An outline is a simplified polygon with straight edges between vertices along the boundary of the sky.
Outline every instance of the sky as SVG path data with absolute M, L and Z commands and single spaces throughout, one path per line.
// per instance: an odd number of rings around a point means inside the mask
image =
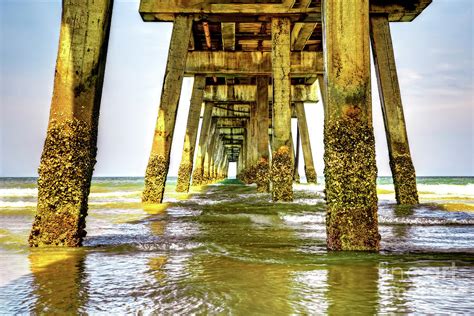
M 474 176 L 474 48 L 473 43 L 474 31 L 473 12 L 474 0 L 434 0 L 430 7 L 411 23 L 391 23 L 391 28 L 409 140 L 413 160 L 418 176 Z M 143 176 L 149 156 L 158 109 L 172 27 L 171 23 L 144 23 L 138 13 L 139 0 L 115 0 L 99 124 L 98 153 L 94 176 Z M 47 127 L 53 84 L 59 34 L 61 0 L 0 0 L 0 176 L 36 176 Z M 185 78 L 183 85 L 172 149 L 169 175 L 176 175 L 180 162 L 193 79 Z M 380 176 L 390 175 L 388 153 L 375 75 L 372 64 L 373 119 L 376 142 L 377 164 Z M 323 118 L 322 103 L 305 105 L 310 132 L 313 154 L 318 175 L 323 175 Z M 300 162 L 300 175 L 304 174 L 302 162 Z

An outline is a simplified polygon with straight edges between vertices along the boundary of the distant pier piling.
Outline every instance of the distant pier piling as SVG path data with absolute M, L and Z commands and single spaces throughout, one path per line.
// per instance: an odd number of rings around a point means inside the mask
M 192 30 L 192 17 L 187 15 L 178 15 L 174 22 L 165 75 L 156 125 L 151 152 L 145 175 L 145 186 L 142 197 L 143 203 L 162 203 L 169 166 L 169 162 L 178 106 L 184 74 L 189 42 Z
M 410 152 L 402 103 L 391 36 L 389 23 L 387 14 L 381 15 L 372 15 L 370 19 L 370 26 L 375 68 L 378 82 L 380 99 L 382 107 L 383 116 L 389 153 L 390 165 L 395 189 L 396 199 L 398 204 L 418 204 L 418 196 L 416 184 L 416 176 Z
M 206 77 L 198 75 L 194 77 L 193 89 L 188 116 L 185 137 L 183 146 L 181 162 L 180 164 L 176 189 L 177 192 L 188 192 L 192 173 L 195 150 L 200 118 L 204 95 L 205 81 Z M 210 111 L 212 111 L 211 107 Z

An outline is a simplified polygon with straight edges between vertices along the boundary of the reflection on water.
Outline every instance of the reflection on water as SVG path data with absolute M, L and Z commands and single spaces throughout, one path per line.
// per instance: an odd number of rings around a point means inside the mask
M 359 253 L 327 252 L 325 248 L 325 212 L 321 186 L 296 186 L 295 203 L 271 203 L 269 194 L 255 194 L 255 187 L 232 184 L 210 186 L 204 190 L 191 193 L 188 197 L 171 192 L 166 196 L 168 204 L 155 208 L 142 209 L 137 194 L 143 184 L 141 179 L 98 180 L 92 188 L 93 195 L 88 220 L 88 235 L 83 249 L 28 249 L 26 240 L 33 213 L 30 207 L 0 210 L 0 255 L 4 265 L 17 265 L 20 270 L 8 277 L 0 274 L 0 314 L 32 313 L 37 314 L 118 314 L 144 312 L 163 314 L 219 313 L 224 314 L 314 314 L 437 313 L 468 313 L 474 309 L 474 304 L 470 298 L 474 295 L 474 214 L 465 212 L 447 212 L 433 203 L 412 207 L 398 207 L 390 200 L 381 199 L 379 219 L 383 251 L 379 253 Z M 28 192 L 21 191 L 22 183 L 8 184 L 17 197 L 8 197 L 12 203 L 23 201 L 26 193 L 35 194 L 30 182 L 22 184 Z M 26 196 L 28 200 L 34 202 L 35 196 Z
M 32 290 L 34 299 L 36 298 L 32 312 L 36 314 L 46 313 L 49 314 L 58 314 L 62 313 L 73 314 L 79 313 L 85 305 L 87 301 L 87 286 L 84 272 L 85 268 L 84 263 L 86 252 L 82 249 L 52 249 L 54 250 L 42 251 L 32 250 L 29 255 L 30 267 L 33 278 Z

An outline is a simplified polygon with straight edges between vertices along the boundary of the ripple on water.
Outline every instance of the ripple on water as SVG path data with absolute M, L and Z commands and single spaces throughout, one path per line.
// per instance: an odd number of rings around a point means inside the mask
M 60 250 L 31 250 L 26 247 L 26 240 L 34 213 L 22 206 L 15 211 L 5 208 L 0 210 L 0 254 L 5 265 L 19 269 L 3 269 L 0 275 L 0 310 L 11 313 L 125 314 L 138 312 L 164 314 L 350 314 L 356 311 L 362 314 L 409 313 L 468 313 L 474 309 L 471 298 L 474 290 L 474 215 L 463 212 L 447 212 L 436 202 L 413 207 L 397 207 L 392 199 L 380 199 L 379 218 L 383 250 L 380 254 L 327 252 L 325 241 L 325 210 L 321 185 L 296 185 L 294 203 L 271 203 L 270 194 L 255 194 L 255 186 L 227 185 L 212 186 L 202 192 L 191 193 L 188 199 L 167 193 L 167 205 L 155 211 L 142 209 L 139 198 L 142 180 L 100 180 L 93 187 L 87 225 L 88 235 L 84 241 L 85 247 L 78 251 Z M 2 202 L 35 202 L 36 191 L 29 181 L 25 191 L 12 191 L 2 198 Z M 19 185 L 9 181 L 9 190 Z

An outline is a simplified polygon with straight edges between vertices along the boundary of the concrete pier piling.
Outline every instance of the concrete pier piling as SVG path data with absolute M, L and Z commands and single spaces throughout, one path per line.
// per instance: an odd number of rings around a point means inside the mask
M 177 192 L 189 192 L 190 181 L 193 167 L 193 162 L 196 144 L 199 123 L 203 100 L 205 83 L 205 77 L 197 75 L 194 78 L 193 88 L 189 111 L 188 115 L 186 131 L 182 153 L 181 163 L 180 164 L 176 189 Z
M 256 78 L 257 92 L 257 100 L 256 104 L 257 110 L 257 119 L 258 123 L 257 126 L 258 130 L 257 135 L 258 136 L 257 143 L 257 147 L 258 153 L 257 158 L 256 175 L 257 191 L 263 193 L 270 192 L 270 186 L 269 153 L 269 135 L 268 131 L 269 125 L 269 111 L 268 88 L 269 77 L 265 76 L 261 76 Z
M 62 14 L 59 45 L 48 129 L 39 169 L 38 190 L 38 207 L 29 238 L 30 246 L 80 246 L 86 234 L 85 222 L 90 184 L 95 163 L 99 113 L 112 12 L 112 0 L 98 0 L 92 3 L 74 0 L 64 0 Z
M 370 19 L 370 24 L 371 36 L 375 68 L 378 82 L 380 99 L 382 107 L 383 116 L 389 153 L 390 165 L 395 189 L 396 199 L 398 204 L 418 204 L 418 196 L 416 184 L 416 176 L 410 152 L 402 103 L 395 61 L 388 17 L 389 16 L 385 15 L 372 15 Z
M 308 183 L 317 183 L 317 177 L 315 168 L 313 158 L 310 140 L 310 136 L 306 119 L 306 116 L 304 107 L 304 103 L 300 102 L 295 102 L 295 109 L 297 117 L 299 134 L 301 141 L 304 161 L 305 171 L 306 178 Z
M 376 185 L 377 171 L 375 159 L 375 145 L 371 109 L 369 22 L 369 0 L 323 0 L 323 7 L 325 62 L 327 90 L 327 105 L 328 117 L 324 125 L 326 199 L 327 205 L 326 225 L 327 229 L 327 247 L 333 250 L 378 250 L 380 238 L 377 221 L 377 196 Z
M 164 79 L 157 122 L 156 125 L 152 148 L 146 171 L 145 180 L 145 186 L 142 197 L 142 202 L 147 203 L 160 203 L 162 202 L 168 171 L 171 148 L 176 119 L 176 116 L 181 90 L 188 50 L 188 45 L 191 35 L 193 17 L 186 15 L 177 15 L 174 22 L 166 69 L 166 75 Z
M 289 18 L 272 18 L 271 24 L 272 32 L 272 56 L 273 78 L 273 114 L 272 118 L 273 126 L 271 177 L 272 185 L 272 196 L 274 201 L 293 201 L 293 190 L 292 186 L 293 180 L 294 163 L 291 152 L 291 100 L 290 89 L 291 85 L 290 76 L 290 50 L 291 46 L 290 37 L 291 32 L 290 28 L 291 24 Z
M 300 183 L 300 177 L 298 168 L 299 166 L 299 147 L 300 143 L 299 136 L 299 131 L 297 127 L 296 140 L 296 144 L 294 144 L 292 135 L 291 137 L 292 157 L 294 162 L 293 171 L 293 181 L 296 183 Z
M 204 113 L 201 126 L 197 155 L 196 156 L 196 161 L 193 172 L 192 181 L 192 186 L 198 186 L 203 184 L 204 161 L 205 157 L 207 144 L 211 130 L 211 126 L 212 114 L 214 104 L 208 101 L 205 105 Z

